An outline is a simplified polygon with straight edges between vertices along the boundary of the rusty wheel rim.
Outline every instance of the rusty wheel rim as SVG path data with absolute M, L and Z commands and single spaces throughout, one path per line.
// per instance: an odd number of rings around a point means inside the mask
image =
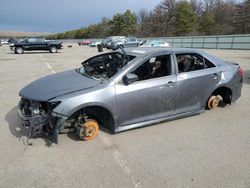
M 211 96 L 208 102 L 208 108 L 210 109 L 214 109 L 218 106 L 219 102 L 219 101 L 218 97 L 214 96 Z
M 96 137 L 99 131 L 99 126 L 97 122 L 98 121 L 92 120 L 88 120 L 84 123 L 83 127 L 84 125 L 84 129 L 83 140 L 87 141 L 90 140 L 91 140 Z

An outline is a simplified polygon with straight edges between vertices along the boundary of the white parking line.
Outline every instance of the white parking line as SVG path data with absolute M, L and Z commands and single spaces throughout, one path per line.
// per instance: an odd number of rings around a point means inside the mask
M 49 63 L 45 62 L 44 62 L 45 64 L 48 68 L 49 70 L 50 68 L 50 70 L 53 74 L 56 73 L 56 72 Z M 39 53 L 40 58 L 44 61 L 45 61 L 46 59 L 40 54 Z
M 125 158 L 122 154 L 123 153 L 119 152 L 116 148 L 114 148 L 111 142 L 103 133 L 99 132 L 99 138 L 100 138 L 103 145 L 109 148 L 112 148 L 113 152 L 112 153 L 113 158 L 116 163 L 131 180 L 134 186 L 134 188 L 137 188 L 141 186 L 142 184 L 133 176 L 132 171 L 128 166 L 128 163 Z

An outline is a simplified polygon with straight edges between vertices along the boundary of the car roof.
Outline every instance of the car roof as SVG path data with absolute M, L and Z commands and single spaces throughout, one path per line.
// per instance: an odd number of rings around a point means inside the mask
M 136 56 L 143 56 L 147 54 L 159 52 L 179 53 L 197 53 L 203 56 L 209 60 L 214 63 L 218 66 L 224 66 L 225 64 L 225 62 L 218 58 L 209 54 L 204 51 L 199 49 L 187 48 L 178 48 L 156 47 L 141 47 L 137 48 L 125 48 L 124 51 L 129 54 Z
M 138 48 L 126 48 L 124 49 L 126 53 L 132 53 L 136 55 L 137 56 L 145 55 L 145 54 L 157 52 L 169 52 L 173 53 L 171 52 L 180 53 L 199 53 L 199 54 L 203 51 L 199 50 L 186 48 L 174 48 L 158 47 L 140 47 Z

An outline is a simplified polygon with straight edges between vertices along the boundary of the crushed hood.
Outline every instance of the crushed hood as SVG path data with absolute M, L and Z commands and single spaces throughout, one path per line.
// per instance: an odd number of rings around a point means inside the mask
M 74 70 L 68 70 L 70 71 L 66 71 L 54 74 L 39 79 L 35 81 L 34 81 L 25 87 L 20 91 L 19 95 L 24 98 L 37 101 L 47 101 L 55 97 L 65 94 L 70 93 L 81 90 L 90 88 L 95 86 L 99 84 L 100 83 L 96 80 L 92 79 L 82 75 Z

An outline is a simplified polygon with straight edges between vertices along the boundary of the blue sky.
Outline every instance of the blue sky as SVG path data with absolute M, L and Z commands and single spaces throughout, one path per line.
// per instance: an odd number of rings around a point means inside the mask
M 46 32 L 60 32 L 68 30 L 76 29 L 91 24 L 100 22 L 102 17 L 106 17 L 110 18 L 116 13 L 120 12 L 124 12 L 129 9 L 137 13 L 141 8 L 151 10 L 163 0 L 0 0 L 0 31 L 23 31 Z

